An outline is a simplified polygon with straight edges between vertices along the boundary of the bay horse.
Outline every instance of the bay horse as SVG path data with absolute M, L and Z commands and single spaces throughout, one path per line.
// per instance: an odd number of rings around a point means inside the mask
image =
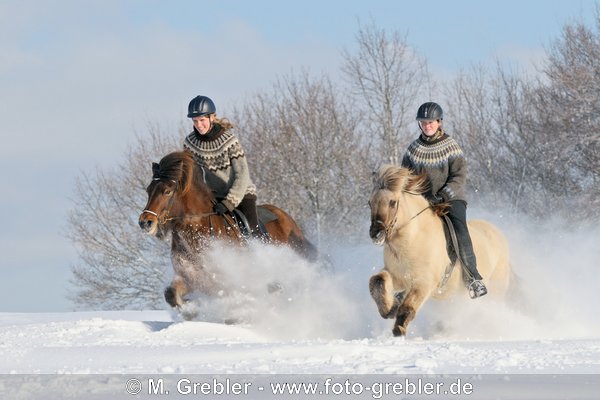
M 203 171 L 196 163 L 192 154 L 186 151 L 178 151 L 166 155 L 157 163 L 152 164 L 152 180 L 147 188 L 148 201 L 139 218 L 139 226 L 150 235 L 164 237 L 167 233 L 171 232 L 171 258 L 174 271 L 174 278 L 164 293 L 165 299 L 170 306 L 180 308 L 186 301 L 186 295 L 197 292 L 211 296 L 224 289 L 216 274 L 204 265 L 202 256 L 214 240 L 222 240 L 234 246 L 242 245 L 246 239 L 236 222 L 228 215 L 219 215 L 213 210 L 216 200 L 213 193 L 203 180 Z M 272 243 L 287 245 L 308 260 L 313 261 L 318 257 L 315 246 L 307 240 L 297 223 L 285 212 L 276 206 L 267 204 L 258 206 L 271 213 L 269 222 L 264 224 Z
M 443 222 L 438 214 L 440 210 L 432 207 L 422 194 L 428 190 L 429 181 L 425 175 L 415 175 L 408 169 L 392 165 L 383 165 L 374 176 L 374 185 L 369 202 L 371 213 L 370 237 L 374 243 L 384 247 L 384 268 L 369 279 L 369 290 L 381 316 L 386 319 L 395 319 L 392 331 L 395 336 L 406 335 L 408 325 L 415 317 L 418 310 L 429 298 L 444 299 L 462 292 L 466 295 L 467 290 L 463 282 L 461 261 L 457 259 L 455 269 L 446 268 L 452 263 L 447 250 Z M 478 269 L 488 290 L 488 296 L 501 298 L 506 294 L 512 273 L 509 258 L 507 241 L 498 228 L 485 220 L 470 220 L 468 226 L 478 264 Z M 444 277 L 451 271 L 450 277 Z

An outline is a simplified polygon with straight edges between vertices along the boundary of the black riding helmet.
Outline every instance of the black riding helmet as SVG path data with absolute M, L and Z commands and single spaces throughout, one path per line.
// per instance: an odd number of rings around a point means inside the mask
M 426 102 L 420 106 L 417 112 L 416 120 L 419 121 L 443 120 L 443 111 L 440 105 L 434 102 Z
M 208 97 L 199 95 L 192 99 L 189 104 L 187 117 L 192 118 L 216 113 L 216 108 L 214 102 Z

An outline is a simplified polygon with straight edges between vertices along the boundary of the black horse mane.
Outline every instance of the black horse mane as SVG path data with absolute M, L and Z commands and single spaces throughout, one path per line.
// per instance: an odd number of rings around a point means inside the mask
M 201 169 L 196 163 L 192 154 L 187 151 L 178 151 L 165 155 L 153 169 L 153 178 L 171 180 L 178 183 L 178 189 L 182 194 L 186 194 L 189 190 L 194 189 L 207 198 L 213 201 L 214 197 L 213 192 L 208 188 L 203 179 L 203 173 Z

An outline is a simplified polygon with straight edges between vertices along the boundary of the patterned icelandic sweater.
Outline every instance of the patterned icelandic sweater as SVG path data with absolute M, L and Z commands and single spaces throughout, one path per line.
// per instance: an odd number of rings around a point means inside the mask
M 457 142 L 446 134 L 442 133 L 441 135 L 437 135 L 430 139 L 422 135 L 410 144 L 402 160 L 402 166 L 410 168 L 416 173 L 420 173 L 425 172 L 429 176 L 431 184 L 431 194 L 438 194 L 446 201 L 461 200 L 466 202 L 465 186 L 466 178 L 466 163 L 463 152 Z
M 204 135 L 200 135 L 195 128 L 185 139 L 183 145 L 184 149 L 189 151 L 193 154 L 196 161 L 203 169 L 205 182 L 214 191 L 217 198 L 222 200 L 230 210 L 237 207 L 245 195 L 256 195 L 256 188 L 250 178 L 249 170 L 244 151 L 239 141 L 231 130 L 224 130 L 220 125 L 215 124 L 211 131 Z

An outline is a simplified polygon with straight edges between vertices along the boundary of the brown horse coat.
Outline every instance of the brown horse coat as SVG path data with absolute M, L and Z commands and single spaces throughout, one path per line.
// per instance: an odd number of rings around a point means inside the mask
M 245 239 L 237 225 L 230 216 L 220 216 L 213 211 L 215 200 L 213 194 L 202 179 L 202 172 L 188 151 L 168 153 L 158 164 L 153 163 L 153 178 L 147 189 L 148 201 L 139 219 L 139 226 L 148 233 L 153 235 L 162 236 L 168 233 L 172 234 L 171 256 L 175 275 L 170 285 L 165 291 L 165 299 L 173 308 L 184 304 L 186 294 L 196 291 L 212 296 L 222 288 L 217 274 L 204 265 L 203 255 L 208 246 L 215 240 L 223 240 L 235 245 L 243 244 Z M 299 226 L 286 212 L 273 205 L 261 205 L 278 217 L 264 225 L 273 243 L 288 245 L 301 255 L 311 260 L 316 259 L 317 254 L 316 249 L 304 236 Z

